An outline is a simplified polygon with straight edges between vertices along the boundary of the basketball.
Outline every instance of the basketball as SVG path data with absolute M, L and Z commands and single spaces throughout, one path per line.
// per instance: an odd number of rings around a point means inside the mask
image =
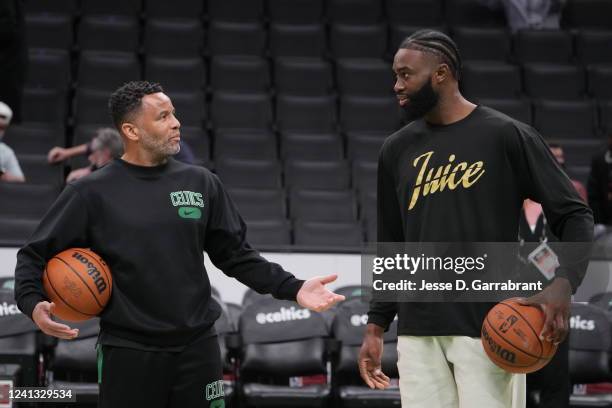
M 537 371 L 546 365 L 555 354 L 557 346 L 551 342 L 540 340 L 539 336 L 544 323 L 544 314 L 538 307 L 521 305 L 510 299 L 499 303 L 489 311 L 482 326 L 481 335 L 482 344 L 488 357 L 498 366 L 511 373 L 529 373 Z
M 43 275 L 43 282 L 44 288 L 49 298 L 56 306 L 54 312 L 56 316 L 64 320 L 73 322 L 86 320 L 98 315 L 105 307 L 110 297 L 112 290 L 112 280 L 110 271 L 107 265 L 100 256 L 88 249 L 80 248 L 71 248 L 57 254 L 47 262 Z

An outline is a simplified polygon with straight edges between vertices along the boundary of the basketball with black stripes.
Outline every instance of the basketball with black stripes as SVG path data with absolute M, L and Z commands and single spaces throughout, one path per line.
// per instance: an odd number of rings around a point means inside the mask
M 73 248 L 62 251 L 47 262 L 43 275 L 43 284 L 48 297 L 56 306 L 53 314 L 64 320 L 73 322 L 86 320 L 99 315 L 109 301 L 112 290 L 112 279 L 110 271 L 107 265 L 101 257 L 89 249 L 81 248 Z
M 557 346 L 552 343 L 539 338 L 545 319 L 543 311 L 539 307 L 521 305 L 511 298 L 497 304 L 488 313 L 483 323 L 481 333 L 481 340 L 486 353 L 495 364 L 505 370 L 512 373 L 529 373 L 537 371 L 546 365 L 555 354 Z

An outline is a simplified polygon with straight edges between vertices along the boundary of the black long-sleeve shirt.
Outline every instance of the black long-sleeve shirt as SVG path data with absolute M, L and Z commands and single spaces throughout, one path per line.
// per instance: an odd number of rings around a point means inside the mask
M 524 199 L 528 198 L 541 203 L 551 229 L 561 241 L 576 242 L 591 242 L 593 233 L 593 218 L 591 210 L 585 205 L 569 179 L 560 168 L 540 135 L 532 128 L 490 108 L 479 106 L 464 119 L 448 125 L 432 125 L 422 119 L 412 122 L 388 138 L 380 151 L 378 175 L 378 242 L 516 242 L 520 212 Z M 482 322 L 492 303 L 461 303 L 373 302 L 369 314 L 369 322 L 387 328 L 397 312 L 399 321 L 398 330 L 399 335 L 460 335 L 479 337 Z M 453 185 L 449 184 L 443 191 L 426 190 L 428 172 L 433 169 L 432 180 L 441 165 L 444 169 L 452 161 L 452 169 L 458 166 Z M 575 291 L 587 270 L 569 270 L 562 265 L 556 272 L 556 276 L 567 277 Z
M 15 297 L 21 311 L 30 317 L 36 304 L 47 298 L 42 285 L 41 276 L 46 261 L 59 252 L 72 247 L 89 247 L 105 260 L 113 275 L 113 289 L 111 299 L 101 315 L 101 331 L 111 338 L 120 338 L 147 345 L 170 346 L 183 345 L 210 329 L 220 313 L 218 304 L 211 299 L 210 282 L 204 266 L 203 251 L 207 252 L 215 265 L 225 273 L 261 293 L 271 293 L 277 298 L 294 300 L 303 282 L 277 265 L 262 258 L 245 240 L 245 225 L 236 208 L 217 177 L 204 168 L 184 164 L 170 158 L 165 164 L 153 167 L 143 167 L 116 160 L 87 177 L 68 185 L 46 214 L 27 244 L 17 254 Z

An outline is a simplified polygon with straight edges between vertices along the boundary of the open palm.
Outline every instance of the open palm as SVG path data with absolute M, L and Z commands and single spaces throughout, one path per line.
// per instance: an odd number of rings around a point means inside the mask
M 314 277 L 304 282 L 297 295 L 297 303 L 304 307 L 317 312 L 325 311 L 337 303 L 345 300 L 344 296 L 331 292 L 325 285 L 336 280 L 338 275 L 334 275 L 320 276 Z

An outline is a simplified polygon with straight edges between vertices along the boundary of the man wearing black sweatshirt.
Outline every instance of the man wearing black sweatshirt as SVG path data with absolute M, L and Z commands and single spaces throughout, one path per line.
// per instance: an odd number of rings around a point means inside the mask
M 345 298 L 324 288 L 337 276 L 316 277 L 306 281 L 299 280 L 280 266 L 264 259 L 245 241 L 246 227 L 236 208 L 217 177 L 206 169 L 181 163 L 170 157 L 179 151 L 180 127 L 171 102 L 159 85 L 146 82 L 129 82 L 113 93 L 109 103 L 112 118 L 124 141 L 125 154 L 93 174 L 68 185 L 44 217 L 36 231 L 17 256 L 15 296 L 20 310 L 33 319 L 43 332 L 64 339 L 76 338 L 78 331 L 51 319 L 54 305 L 49 303 L 41 282 L 42 271 L 47 260 L 62 250 L 72 247 L 89 247 L 108 263 L 113 276 L 113 294 L 101 317 L 98 349 L 99 407 L 223 407 L 223 396 L 220 354 L 213 326 L 220 313 L 219 305 L 211 298 L 211 286 L 204 265 L 203 251 L 207 251 L 213 263 L 228 275 L 261 293 L 270 293 L 278 299 L 296 300 L 303 307 L 321 312 Z
M 559 167 L 542 138 L 533 128 L 492 109 L 475 105 L 463 98 L 458 89 L 461 61 L 457 47 L 447 35 L 431 30 L 422 30 L 405 39 L 394 57 L 395 87 L 399 105 L 405 109 L 413 121 L 387 139 L 380 151 L 378 173 L 378 242 L 516 242 L 521 206 L 526 197 L 541 203 L 552 230 L 561 241 L 592 242 L 593 226 L 592 212 L 580 198 L 571 182 Z M 461 407 L 516 408 L 525 406 L 525 375 L 512 375 L 494 365 L 485 354 L 479 338 L 483 319 L 493 305 L 489 303 L 444 303 L 372 302 L 359 360 L 360 372 L 365 382 L 372 388 L 387 388 L 390 379 L 381 371 L 382 333 L 398 314 L 398 364 L 402 405 L 411 408 L 443 408 Z M 567 335 L 570 299 L 583 278 L 585 270 L 569 270 L 562 265 L 556 272 L 556 277 L 546 289 L 522 303 L 540 306 L 544 310 L 546 318 L 541 337 L 558 343 Z M 445 189 L 425 188 L 436 169 L 446 168 L 450 162 L 455 172 Z

